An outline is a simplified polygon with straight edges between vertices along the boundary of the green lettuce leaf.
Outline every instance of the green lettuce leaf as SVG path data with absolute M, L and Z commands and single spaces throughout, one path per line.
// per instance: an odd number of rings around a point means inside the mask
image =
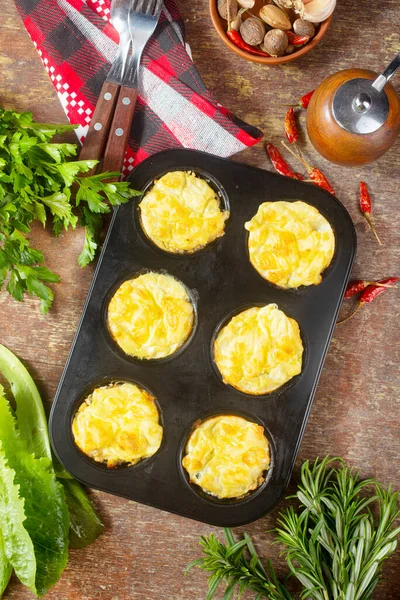
M 61 482 L 63 485 L 70 516 L 70 533 L 69 535 L 70 547 L 75 548 L 83 548 L 94 542 L 103 531 L 104 527 L 93 506 L 82 487 L 76 480 L 62 479 Z
M 22 583 L 28 587 L 31 591 L 35 592 L 35 584 L 36 562 L 33 544 L 28 532 L 25 527 L 26 516 L 24 508 L 24 501 L 20 494 L 20 490 L 16 480 L 16 473 L 10 466 L 6 458 L 6 453 L 0 441 L 0 513 L 1 547 L 2 563 L 0 580 L 2 592 L 7 585 L 11 569 L 14 568 L 16 574 Z M 0 385 L 0 404 L 7 407 L 7 401 L 4 395 L 4 389 Z
M 12 571 L 12 567 L 7 558 L 5 552 L 3 537 L 0 528 L 0 598 L 1 598 L 8 584 Z
M 17 406 L 16 413 L 19 431 L 27 446 L 27 450 L 37 458 L 45 457 L 50 460 L 52 459 L 51 449 L 48 434 L 47 421 L 42 401 L 36 386 L 28 371 L 15 355 L 4 346 L 0 344 L 0 372 L 9 383 Z
M 20 360 L 9 350 L 4 346 L 0 344 L 0 371 L 9 383 L 16 403 L 16 414 L 19 432 L 27 446 L 28 452 L 38 458 L 46 458 L 53 461 L 53 466 L 57 477 L 64 486 L 68 508 L 70 512 L 70 542 L 72 547 L 84 547 L 94 541 L 103 530 L 103 526 L 82 486 L 69 475 L 52 455 L 49 439 L 47 421 L 42 401 L 37 388 L 31 376 Z
M 27 446 L 16 427 L 15 419 L 11 413 L 9 404 L 3 394 L 0 398 L 0 438 L 5 460 L 9 468 L 15 472 L 14 482 L 19 488 L 20 495 L 24 500 L 24 506 L 26 519 L 23 524 L 31 539 L 36 560 L 36 570 L 35 581 L 36 593 L 40 596 L 44 595 L 59 579 L 67 563 L 68 555 L 68 543 L 69 517 L 63 488 L 56 478 L 51 462 L 46 458 L 37 459 L 28 452 Z M 11 542 L 14 550 L 22 563 L 26 561 L 24 548 L 22 554 L 18 545 Z M 5 545 L 8 540 L 5 532 L 2 526 Z M 19 576 L 12 561 L 10 561 Z M 10 487 L 8 482 L 6 488 Z

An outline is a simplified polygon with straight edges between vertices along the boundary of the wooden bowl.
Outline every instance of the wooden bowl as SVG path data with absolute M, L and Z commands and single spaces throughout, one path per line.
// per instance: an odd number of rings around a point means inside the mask
M 281 57 L 264 57 L 251 54 L 239 48 L 229 40 L 226 34 L 227 24 L 226 20 L 222 19 L 219 14 L 217 8 L 217 0 L 209 0 L 209 6 L 211 18 L 214 26 L 218 34 L 227 47 L 241 57 L 253 62 L 268 65 L 277 65 L 291 62 L 303 56 L 312 50 L 320 41 L 326 33 L 333 17 L 332 15 L 322 23 L 321 23 L 315 36 L 305 45 L 296 50 L 291 54 L 285 55 Z M 258 14 L 259 9 L 265 4 L 260 0 L 256 0 L 255 8 L 248 14 Z

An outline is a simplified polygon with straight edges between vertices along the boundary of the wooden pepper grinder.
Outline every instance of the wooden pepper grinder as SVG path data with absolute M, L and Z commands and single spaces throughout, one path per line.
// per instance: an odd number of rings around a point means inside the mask
M 310 140 L 318 152 L 331 162 L 346 166 L 355 166 L 370 163 L 382 156 L 393 145 L 400 130 L 400 100 L 394 88 L 388 81 L 400 65 L 400 52 L 396 58 L 380 76 L 371 71 L 362 69 L 350 69 L 339 72 L 326 79 L 315 92 L 307 111 L 307 129 Z

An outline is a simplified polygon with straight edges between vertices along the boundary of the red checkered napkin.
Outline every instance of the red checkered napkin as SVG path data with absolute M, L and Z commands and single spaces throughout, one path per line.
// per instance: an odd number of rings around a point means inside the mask
M 165 0 L 165 6 L 155 34 L 146 46 L 141 69 L 139 94 L 124 165 L 124 174 L 129 173 L 133 166 L 155 152 L 179 146 L 203 151 L 227 157 L 257 143 L 262 137 L 261 131 L 241 121 L 220 105 L 207 90 L 185 47 L 183 23 L 174 0 Z M 69 121 L 78 125 L 77 134 L 80 141 L 84 140 L 102 85 L 106 77 L 117 48 L 118 36 L 109 21 L 110 9 L 110 0 L 15 0 L 24 23 L 58 94 Z

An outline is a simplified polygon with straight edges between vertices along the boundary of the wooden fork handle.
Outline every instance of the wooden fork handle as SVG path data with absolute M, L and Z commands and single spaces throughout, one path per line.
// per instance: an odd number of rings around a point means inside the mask
M 80 160 L 101 160 L 109 133 L 115 107 L 117 102 L 120 85 L 106 81 L 103 85 L 89 128 L 88 132 L 79 156 Z M 85 174 L 90 175 L 94 173 L 97 167 Z
M 132 88 L 122 86 L 120 90 L 114 114 L 104 155 L 101 171 L 121 171 L 122 169 L 124 158 L 137 98 L 137 90 Z

